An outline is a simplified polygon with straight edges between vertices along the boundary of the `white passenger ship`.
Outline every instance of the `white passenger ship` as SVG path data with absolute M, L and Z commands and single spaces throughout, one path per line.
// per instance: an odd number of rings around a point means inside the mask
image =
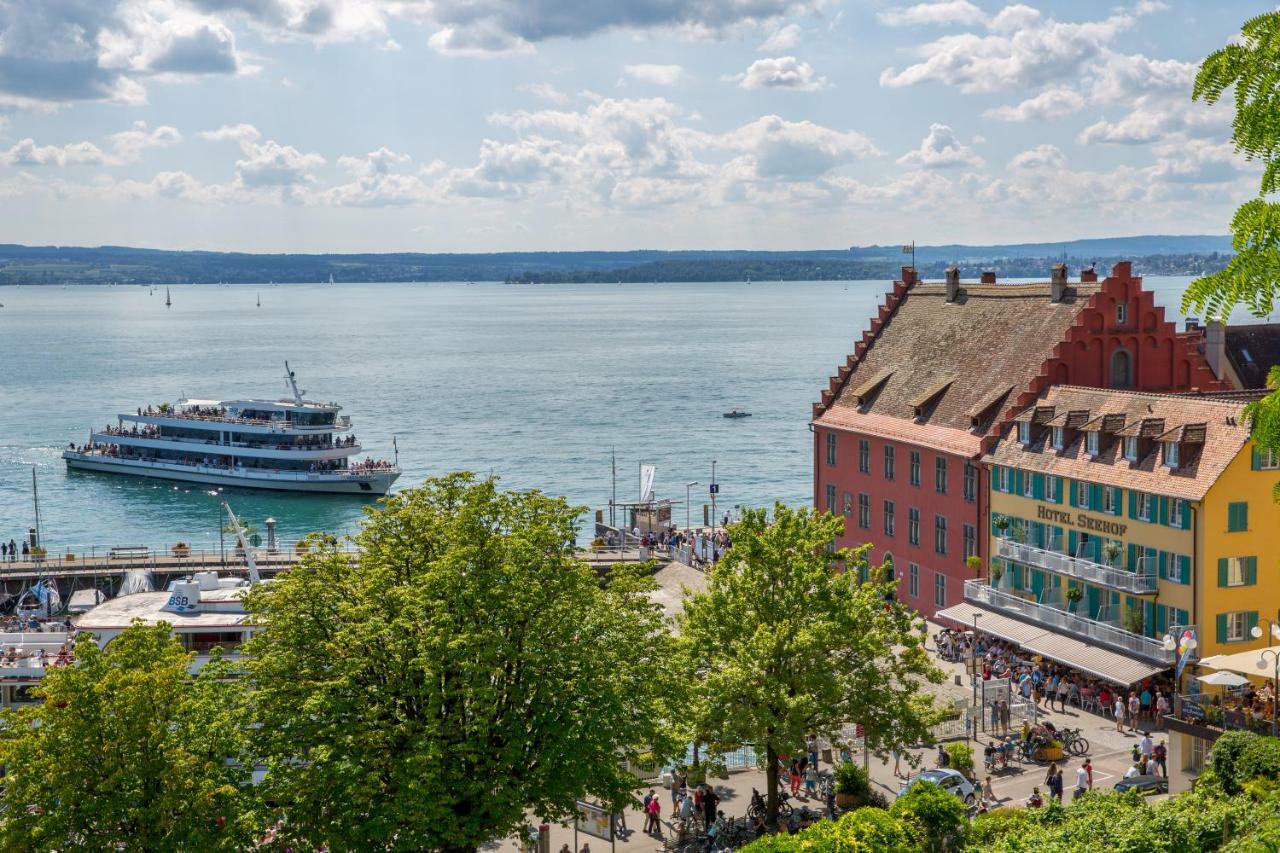
M 214 485 L 274 490 L 384 495 L 400 474 L 398 463 L 359 457 L 364 449 L 351 432 L 350 417 L 339 415 L 340 405 L 305 400 L 286 361 L 286 381 L 293 398 L 277 400 L 181 400 L 175 405 L 164 404 L 118 415 L 117 425 L 92 432 L 89 445 L 70 447 L 62 454 L 69 468 L 134 475 Z

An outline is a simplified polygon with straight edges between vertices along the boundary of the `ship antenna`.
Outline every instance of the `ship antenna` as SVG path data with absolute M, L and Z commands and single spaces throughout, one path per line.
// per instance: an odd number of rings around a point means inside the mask
M 286 381 L 288 386 L 291 390 L 295 400 L 299 404 L 304 403 L 303 396 L 306 391 L 300 391 L 297 386 L 294 373 L 290 368 L 286 359 L 285 363 L 286 367 Z

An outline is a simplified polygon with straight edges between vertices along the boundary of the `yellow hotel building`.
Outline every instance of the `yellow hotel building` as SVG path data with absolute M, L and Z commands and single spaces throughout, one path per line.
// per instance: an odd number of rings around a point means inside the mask
M 990 470 L 989 513 L 990 559 L 986 578 L 966 582 L 964 603 L 939 614 L 945 620 L 978 627 L 1044 656 L 1124 687 L 1175 667 L 1177 654 L 1166 638 L 1192 629 L 1197 640 L 1195 658 L 1267 645 L 1250 634 L 1260 620 L 1275 619 L 1280 601 L 1280 508 L 1272 501 L 1272 489 L 1280 477 L 1280 461 L 1255 452 L 1242 411 L 1261 392 L 1233 392 L 1175 395 L 1057 386 L 1023 412 L 984 460 Z

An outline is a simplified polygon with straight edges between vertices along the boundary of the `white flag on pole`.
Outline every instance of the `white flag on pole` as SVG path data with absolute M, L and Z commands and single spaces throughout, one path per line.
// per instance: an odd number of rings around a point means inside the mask
M 655 465 L 641 464 L 641 488 L 640 503 L 650 502 L 653 498 L 653 492 L 656 470 Z

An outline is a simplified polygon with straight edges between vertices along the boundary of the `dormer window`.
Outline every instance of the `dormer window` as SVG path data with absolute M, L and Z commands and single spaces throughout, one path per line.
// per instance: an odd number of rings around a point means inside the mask
M 1086 443 L 1086 447 L 1088 455 L 1095 457 L 1099 455 L 1100 443 L 1100 433 L 1095 431 L 1087 433 Z
M 1177 442 L 1171 441 L 1165 443 L 1165 448 L 1164 455 L 1165 463 L 1168 467 L 1176 469 L 1179 465 L 1179 446 Z
M 1029 422 L 1020 422 L 1018 425 L 1018 434 L 1019 440 L 1022 444 L 1027 445 L 1031 443 L 1031 426 Z
M 1138 461 L 1138 457 L 1139 441 L 1137 437 L 1126 437 L 1124 441 L 1124 458 L 1132 463 Z
M 1055 450 L 1059 450 L 1063 449 L 1065 429 L 1061 426 L 1054 426 L 1052 429 L 1052 446 Z

